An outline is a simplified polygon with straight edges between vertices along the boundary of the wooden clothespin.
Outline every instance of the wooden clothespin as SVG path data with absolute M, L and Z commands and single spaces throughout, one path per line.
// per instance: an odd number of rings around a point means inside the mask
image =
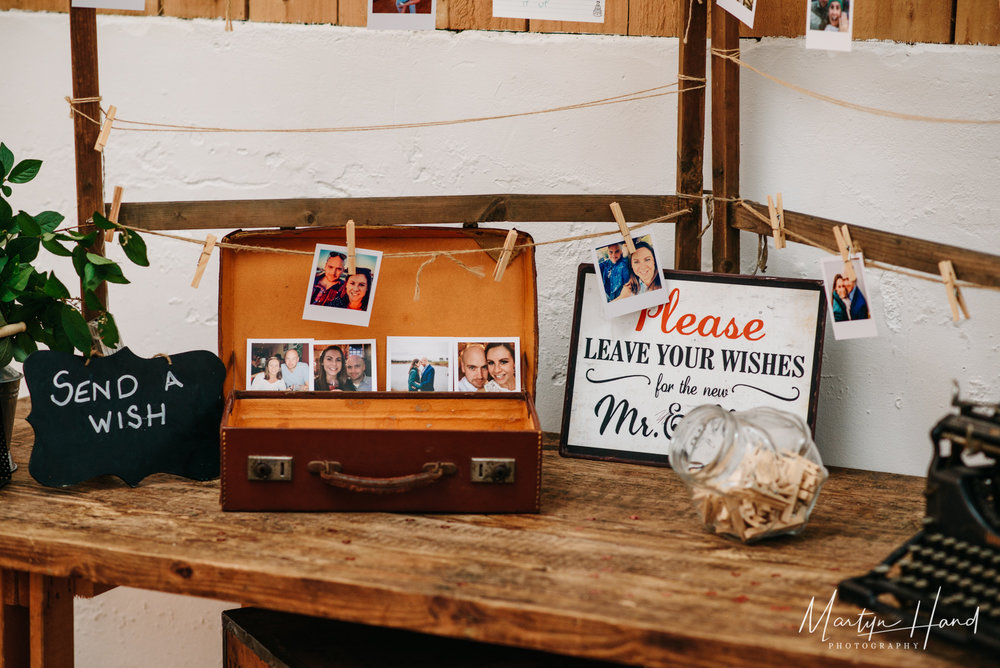
M 106 114 L 105 121 L 101 128 L 99 135 L 95 144 L 94 149 L 99 152 L 103 152 L 109 137 L 113 122 L 115 118 L 117 110 L 114 105 L 109 105 L 108 110 Z
M 511 229 L 508 233 L 504 243 L 503 249 L 494 271 L 493 276 L 494 280 L 498 282 L 501 281 L 512 255 L 513 249 L 516 242 L 518 233 L 516 229 Z
M 110 211 L 108 216 L 108 220 L 113 223 L 117 224 L 123 195 L 123 187 L 117 184 L 114 189 L 112 202 Z M 114 242 L 115 229 L 105 230 L 105 240 L 108 244 Z
M 954 270 L 953 263 L 949 260 L 943 260 L 938 263 L 940 273 L 945 284 L 950 305 L 954 322 L 960 321 L 959 308 L 966 319 L 970 317 L 965 301 L 957 282 L 957 277 Z
M 781 192 L 776 194 L 777 206 L 769 194 L 767 198 L 772 232 L 775 243 L 775 248 L 780 249 L 785 248 L 785 233 L 784 216 Z
M 356 258 L 355 235 L 355 224 L 353 220 L 348 220 L 346 224 L 347 265 L 347 271 L 348 275 L 352 275 L 356 273 Z
M 847 225 L 833 226 L 833 232 L 842 258 L 844 262 L 844 274 L 852 281 L 856 281 L 856 275 L 851 260 L 851 256 L 852 252 L 850 236 Z
M 610 205 L 613 215 L 625 240 L 625 244 L 630 254 L 635 252 L 636 249 L 621 208 L 617 202 L 612 202 Z
M 205 241 L 191 286 L 195 288 L 199 287 L 201 279 L 206 269 L 210 257 L 216 243 L 216 236 L 212 234 L 208 234 Z

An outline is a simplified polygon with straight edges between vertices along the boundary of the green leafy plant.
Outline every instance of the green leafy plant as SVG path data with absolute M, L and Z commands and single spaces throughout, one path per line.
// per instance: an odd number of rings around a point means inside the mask
M 51 210 L 32 215 L 20 210 L 16 213 L 8 200 L 12 192 L 12 185 L 28 183 L 37 177 L 42 160 L 26 159 L 16 162 L 13 153 L 5 144 L 0 143 L 0 291 L 0 327 L 12 323 L 24 323 L 25 331 L 0 339 L 0 367 L 6 366 L 12 359 L 22 361 L 42 344 L 53 350 L 72 352 L 76 349 L 89 357 L 93 346 L 92 330 L 81 313 L 81 304 L 100 315 L 96 318 L 97 334 L 103 343 L 113 347 L 118 343 L 119 335 L 113 316 L 105 310 L 96 293 L 102 281 L 122 284 L 129 283 L 117 263 L 90 250 L 100 233 L 117 227 L 98 211 L 92 216 L 95 229 L 85 233 L 72 229 L 58 229 L 65 216 Z M 54 271 L 40 272 L 34 264 L 41 251 L 72 259 L 72 264 L 81 281 L 82 298 L 74 298 Z M 148 266 L 145 243 L 137 233 L 123 230 L 117 237 L 128 259 L 139 266 Z

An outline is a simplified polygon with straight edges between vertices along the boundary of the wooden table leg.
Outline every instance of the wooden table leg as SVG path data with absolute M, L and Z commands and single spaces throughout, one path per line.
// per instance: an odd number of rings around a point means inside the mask
M 58 578 L 32 573 L 29 583 L 30 663 L 30 668 L 72 668 L 74 659 L 73 616 L 73 591 L 72 582 L 67 578 Z
M 0 668 L 20 668 L 29 664 L 29 626 L 27 600 L 28 578 L 27 574 L 9 570 L 0 570 Z

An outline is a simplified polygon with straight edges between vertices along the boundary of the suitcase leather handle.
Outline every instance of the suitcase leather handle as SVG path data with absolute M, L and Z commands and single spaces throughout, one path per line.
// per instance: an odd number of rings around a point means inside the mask
M 334 461 L 312 461 L 307 464 L 310 473 L 317 474 L 326 484 L 354 492 L 382 494 L 403 493 L 429 485 L 457 472 L 457 466 L 451 462 L 430 462 L 423 464 L 421 473 L 400 476 L 380 478 L 358 476 L 343 473 L 341 463 Z

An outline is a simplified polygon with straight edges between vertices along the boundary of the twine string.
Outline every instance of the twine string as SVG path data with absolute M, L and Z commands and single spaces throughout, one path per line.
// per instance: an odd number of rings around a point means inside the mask
M 866 113 L 898 119 L 915 121 L 957 124 L 1000 124 L 1000 119 L 978 119 L 946 118 L 904 113 L 858 104 L 813 91 L 802 87 L 766 73 L 741 60 L 738 56 L 740 50 L 736 49 L 727 50 L 712 48 L 710 53 L 714 56 L 728 60 L 778 84 L 807 96 L 839 106 Z
M 321 127 L 317 128 L 232 128 L 137 121 L 116 117 L 113 125 L 113 129 L 142 132 L 193 132 L 212 133 L 221 132 L 244 133 L 336 133 L 425 128 L 508 119 L 597 107 L 644 100 L 698 90 L 706 87 L 704 78 L 682 77 L 688 81 L 698 81 L 702 84 L 679 89 L 679 81 L 664 85 L 600 99 L 538 110 L 458 119 L 359 126 Z M 82 114 L 71 103 L 71 112 L 77 113 L 99 126 L 99 122 Z

